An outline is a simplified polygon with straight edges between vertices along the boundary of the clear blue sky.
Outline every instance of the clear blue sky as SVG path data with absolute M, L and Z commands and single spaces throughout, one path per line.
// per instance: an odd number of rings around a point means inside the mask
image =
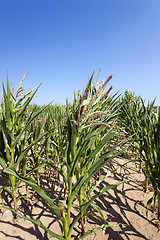
M 72 98 L 74 90 L 83 88 L 94 70 L 97 76 L 99 68 L 102 68 L 99 80 L 106 78 L 112 73 L 114 76 L 109 85 L 114 85 L 114 92 L 120 90 L 121 93 L 128 89 L 143 97 L 147 100 L 157 98 L 157 104 L 160 104 L 160 0 L 53 0 L 0 0 L 0 79 L 6 81 L 6 73 L 8 68 L 9 79 L 11 80 L 16 89 L 27 69 L 29 72 L 23 85 L 26 88 L 32 88 L 43 82 L 41 87 L 34 102 L 40 104 L 46 104 L 53 100 L 58 103 L 63 102 L 67 96 Z M 0 82 L 0 98 L 2 95 L 2 85 Z

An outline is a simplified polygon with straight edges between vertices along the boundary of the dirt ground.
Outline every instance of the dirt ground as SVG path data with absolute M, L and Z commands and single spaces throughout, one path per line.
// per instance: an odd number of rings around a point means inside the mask
M 160 233 L 157 219 L 157 215 L 151 208 L 148 213 L 148 218 L 146 215 L 146 204 L 148 200 L 153 194 L 151 188 L 146 194 L 144 191 L 144 177 L 142 173 L 140 173 L 133 162 L 124 165 L 128 160 L 121 158 L 117 158 L 112 161 L 116 171 L 104 181 L 102 182 L 100 187 L 102 187 L 106 184 L 112 184 L 123 180 L 130 179 L 129 181 L 118 186 L 110 190 L 94 202 L 100 206 L 106 219 L 107 219 L 110 224 L 120 224 L 114 228 L 108 228 L 101 230 L 95 232 L 85 238 L 87 240 L 138 240 L 142 239 L 149 240 L 160 240 Z M 48 234 L 43 230 L 26 220 L 19 218 L 15 220 L 13 218 L 13 214 L 8 210 L 0 207 L 0 240 L 37 240 L 35 239 L 44 240 L 48 240 L 49 238 Z M 35 219 L 39 219 L 48 227 L 53 231 L 60 234 L 59 225 L 55 220 L 55 216 L 51 209 L 44 203 L 39 201 L 36 205 L 27 207 L 26 205 L 19 207 L 19 211 Z M 103 223 L 92 216 L 87 219 L 86 229 L 92 229 L 99 226 Z M 42 178 L 40 183 L 44 186 L 48 186 L 48 190 L 50 194 L 61 194 L 58 189 L 58 185 L 50 186 L 46 179 Z M 72 239 L 76 240 L 81 228 L 78 226 L 73 230 Z M 11 200 L 9 196 L 5 194 L 5 200 L 8 205 L 10 204 Z M 104 170 L 108 169 L 107 165 Z

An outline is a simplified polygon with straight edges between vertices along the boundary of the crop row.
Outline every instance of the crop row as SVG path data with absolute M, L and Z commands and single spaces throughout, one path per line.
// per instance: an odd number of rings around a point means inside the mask
M 160 115 L 159 108 L 155 112 L 154 102 L 146 105 L 141 97 L 136 97 L 130 92 L 125 91 L 124 98 L 117 94 L 111 95 L 112 86 L 107 90 L 107 83 L 111 80 L 112 75 L 104 81 L 100 83 L 94 82 L 94 73 L 89 80 L 87 86 L 81 91 L 74 93 L 74 100 L 70 102 L 66 99 L 66 105 L 52 105 L 52 102 L 46 106 L 38 106 L 31 103 L 40 86 L 35 89 L 25 92 L 22 86 L 23 78 L 16 92 L 10 86 L 9 80 L 7 74 L 7 87 L 3 84 L 3 100 L 0 107 L 0 154 L 1 176 L 6 179 L 6 184 L 0 187 L 1 198 L 3 199 L 3 191 L 7 192 L 12 196 L 13 202 L 13 207 L 6 206 L 5 202 L 3 201 L 3 207 L 8 208 L 13 212 L 15 218 L 18 216 L 28 220 L 42 228 L 52 237 L 59 239 L 71 239 L 71 234 L 78 221 L 81 223 L 81 239 L 96 230 L 110 225 L 105 219 L 100 208 L 94 203 L 95 199 L 110 189 L 122 183 L 120 182 L 113 185 L 107 185 L 97 192 L 95 191 L 100 185 L 103 180 L 103 177 L 97 177 L 100 170 L 115 157 L 130 149 L 136 157 L 140 167 L 145 175 L 147 181 L 151 183 L 154 190 L 154 196 L 148 201 L 147 210 L 152 202 L 158 200 L 158 218 L 160 219 Z M 18 203 L 22 197 L 30 203 L 30 188 L 37 192 L 41 200 L 45 201 L 51 208 L 55 214 L 61 230 L 61 235 L 59 235 L 49 229 L 39 220 L 29 218 L 21 214 L 18 209 Z M 53 181 L 53 173 L 57 173 L 59 181 L 63 186 L 63 191 L 58 199 L 54 199 L 41 187 L 40 178 L 42 171 L 48 175 L 48 181 Z M 97 212 L 96 217 L 103 219 L 104 224 L 98 228 L 86 231 L 85 230 L 86 217 L 90 214 L 94 214 L 89 211 L 89 206 L 92 206 Z M 27 191 L 22 195 L 17 191 L 23 182 Z M 73 209 L 77 213 L 73 220 L 71 216 Z M 122 141 L 122 136 L 125 137 Z

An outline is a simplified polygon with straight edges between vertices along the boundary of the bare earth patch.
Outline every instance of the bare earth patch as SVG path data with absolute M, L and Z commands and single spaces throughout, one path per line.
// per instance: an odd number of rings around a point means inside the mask
M 94 202 L 100 206 L 106 219 L 107 219 L 110 224 L 120 224 L 116 227 L 99 230 L 84 238 L 87 240 L 138 240 L 142 239 L 149 240 L 160 240 L 160 233 L 157 219 L 157 215 L 151 208 L 148 212 L 148 218 L 146 215 L 146 204 L 148 200 L 153 194 L 151 190 L 146 193 L 143 190 L 144 177 L 142 173 L 139 173 L 134 163 L 131 162 L 126 165 L 123 164 L 127 162 L 127 160 L 122 158 L 113 159 L 112 162 L 116 170 L 111 176 L 101 183 L 101 188 L 106 184 L 111 184 L 127 179 L 131 179 L 131 180 L 118 186 L 118 187 L 112 189 Z M 41 229 L 30 222 L 19 218 L 15 220 L 13 218 L 13 214 L 8 210 L 0 207 L 0 240 L 37 240 L 35 239 L 44 240 L 48 240 L 49 238 L 48 234 Z M 19 209 L 19 211 L 34 219 L 39 219 L 48 227 L 60 235 L 60 229 L 53 211 L 43 202 L 39 201 L 36 205 L 27 207 L 23 199 L 24 204 Z M 86 230 L 99 226 L 104 223 L 93 217 L 87 218 Z M 61 194 L 58 189 L 58 182 L 50 185 L 42 178 L 42 184 L 48 184 L 48 190 L 51 195 Z M 73 232 L 72 239 L 76 240 L 80 233 L 80 226 L 77 226 Z M 7 195 L 5 195 L 5 201 L 10 205 L 11 198 Z M 0 179 L 0 186 L 1 184 L 2 179 Z M 107 170 L 107 165 L 104 170 Z

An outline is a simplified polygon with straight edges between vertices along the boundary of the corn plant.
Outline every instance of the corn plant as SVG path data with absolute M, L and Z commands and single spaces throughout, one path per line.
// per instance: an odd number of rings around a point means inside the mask
M 70 110 L 68 105 L 67 115 L 69 111 L 72 114 L 67 118 L 71 120 L 70 121 L 68 119 L 67 126 L 69 123 L 68 130 L 69 133 L 73 127 L 74 139 L 71 143 L 73 147 L 71 148 L 77 150 L 79 146 L 81 146 L 84 138 L 94 130 L 100 130 L 95 136 L 92 143 L 87 147 L 82 156 L 81 156 L 76 160 L 77 162 L 74 167 L 75 175 L 77 182 L 88 170 L 92 165 L 92 164 L 102 153 L 102 152 L 95 154 L 94 159 L 89 157 L 94 150 L 98 147 L 101 140 L 106 133 L 108 133 L 109 129 L 113 129 L 113 124 L 117 117 L 119 113 L 120 105 L 118 101 L 114 97 L 109 96 L 109 92 L 111 91 L 112 87 L 107 91 L 105 91 L 105 87 L 108 82 L 112 77 L 112 75 L 104 82 L 98 85 L 92 85 L 93 75 L 92 75 L 86 88 L 83 92 L 83 94 L 78 93 L 74 95 L 74 102 Z M 79 212 L 83 204 L 83 203 L 91 198 L 92 190 L 93 186 L 92 179 L 81 187 L 78 193 L 77 198 L 79 202 Z M 82 232 L 84 235 L 85 229 L 84 231 L 85 217 L 85 212 L 81 217 Z M 102 149 L 105 152 L 108 141 L 106 139 L 106 143 Z M 72 152 L 70 157 L 74 156 L 74 152 Z M 101 214 L 99 210 L 100 216 Z
M 131 148 L 132 152 L 136 159 L 136 161 L 139 161 L 139 170 L 141 170 L 141 160 L 139 157 L 139 149 L 137 152 L 137 145 L 142 145 L 143 140 L 142 138 L 144 127 L 146 126 L 148 117 L 152 115 L 152 114 L 154 103 L 148 103 L 147 109 L 145 106 L 145 103 L 143 99 L 139 96 L 135 96 L 133 92 L 126 91 L 124 97 L 121 98 L 122 105 L 119 124 L 121 127 L 121 133 L 123 130 L 125 134 L 129 136 L 132 136 L 132 146 Z
M 140 161 L 140 166 L 146 178 L 145 183 L 145 189 L 147 192 L 147 187 L 148 179 L 151 184 L 154 190 L 154 195 L 148 200 L 147 207 L 147 212 L 152 202 L 154 202 L 154 206 L 157 198 L 158 206 L 158 218 L 160 221 L 160 161 L 160 115 L 159 107 L 155 113 L 154 102 L 156 101 L 150 102 L 146 105 L 144 101 L 140 96 L 136 97 L 130 92 L 125 92 L 125 96 L 122 100 L 123 102 L 122 113 L 121 117 L 122 125 L 125 129 L 126 133 L 131 136 L 132 134 L 133 145 L 132 151 L 136 153 L 137 160 Z
M 24 94 L 24 89 L 21 85 L 27 73 L 25 75 L 21 82 L 15 95 L 14 94 L 14 87 L 11 92 L 9 81 L 8 74 L 7 72 L 7 90 L 6 90 L 3 82 L 3 101 L 0 107 L 0 133 L 1 137 L 0 144 L 0 163 L 3 169 L 7 167 L 11 166 L 19 173 L 23 176 L 26 176 L 32 172 L 33 172 L 33 169 L 27 172 L 27 155 L 30 149 L 48 133 L 45 133 L 39 136 L 35 140 L 28 144 L 27 143 L 28 136 L 27 129 L 34 120 L 44 109 L 44 108 L 38 112 L 34 114 L 34 111 L 31 112 L 30 115 L 26 115 L 27 108 L 35 95 L 37 91 L 40 86 L 35 89 L 31 90 Z M 17 194 L 17 190 L 21 182 L 14 176 L 9 174 L 5 176 L 7 177 L 9 186 L 0 187 L 7 191 L 13 196 L 14 208 L 17 209 L 17 200 L 18 202 Z
M 33 179 L 29 178 L 24 178 L 19 175 L 12 166 L 5 169 L 5 171 L 15 177 L 31 186 L 50 206 L 54 211 L 59 220 L 59 224 L 62 232 L 62 236 L 56 234 L 45 227 L 39 220 L 35 220 L 27 218 L 23 216 L 13 209 L 11 210 L 20 216 L 25 218 L 43 228 L 49 233 L 51 237 L 55 237 L 58 239 L 65 239 L 70 240 L 72 231 L 79 219 L 81 219 L 90 204 L 98 197 L 113 187 L 121 183 L 106 186 L 96 194 L 90 195 L 92 191 L 91 190 L 88 192 L 88 196 L 83 200 L 83 204 L 80 205 L 79 211 L 76 217 L 72 221 L 71 216 L 71 212 L 74 206 L 75 197 L 76 198 L 80 199 L 80 195 L 82 191 L 90 180 L 98 170 L 102 167 L 111 159 L 118 154 L 113 154 L 113 149 L 108 150 L 107 152 L 97 157 L 96 156 L 110 139 L 112 138 L 115 133 L 113 130 L 109 130 L 104 136 L 91 154 L 89 155 L 87 160 L 81 170 L 84 173 L 77 180 L 74 184 L 75 169 L 77 168 L 79 158 L 83 157 L 88 148 L 92 145 L 101 131 L 101 129 L 95 130 L 86 136 L 79 148 L 75 151 L 73 143 L 75 138 L 75 133 L 73 130 L 72 125 L 69 133 L 70 135 L 65 159 L 67 167 L 67 172 L 65 173 L 60 170 L 62 169 L 55 169 L 63 176 L 67 183 L 67 199 L 58 201 L 50 198 L 43 189 L 40 188 Z M 54 164 L 51 162 L 47 162 L 51 167 L 55 168 Z M 88 162 L 92 162 L 91 163 L 86 172 L 86 167 Z M 88 231 L 81 236 L 82 237 L 87 235 L 92 231 Z M 105 224 L 100 227 L 108 226 L 108 224 Z M 73 153 L 75 154 L 73 157 Z
M 56 234 L 50 230 L 38 220 L 31 219 L 24 216 L 15 209 L 10 209 L 15 213 L 24 218 L 32 222 L 47 231 L 51 237 L 55 237 L 58 239 L 63 239 L 70 240 L 72 231 L 76 224 L 81 218 L 82 234 L 79 238 L 80 239 L 91 233 L 91 232 L 109 225 L 106 223 L 96 229 L 85 232 L 84 223 L 88 208 L 91 204 L 94 206 L 94 200 L 113 187 L 119 185 L 120 183 L 106 186 L 97 193 L 94 193 L 94 189 L 97 188 L 102 180 L 99 181 L 93 184 L 92 179 L 99 170 L 109 161 L 120 153 L 116 151 L 116 147 L 122 143 L 119 143 L 111 148 L 107 148 L 107 144 L 111 141 L 116 133 L 113 122 L 118 113 L 117 109 L 118 105 L 114 104 L 116 110 L 110 108 L 109 104 L 113 103 L 108 97 L 109 91 L 104 92 L 104 88 L 112 76 L 111 76 L 97 89 L 92 87 L 93 74 L 86 88 L 82 94 L 79 93 L 77 99 L 75 98 L 73 104 L 66 103 L 66 110 L 63 117 L 60 129 L 56 132 L 59 133 L 62 129 L 65 134 L 64 138 L 54 141 L 54 145 L 58 148 L 60 154 L 62 155 L 63 163 L 55 164 L 55 160 L 41 158 L 41 161 L 55 170 L 62 176 L 66 184 L 66 197 L 64 200 L 56 199 L 52 199 L 36 182 L 33 178 L 21 175 L 14 166 L 4 166 L 5 172 L 10 175 L 32 187 L 41 197 L 54 211 L 59 220 L 58 221 L 61 229 L 62 235 Z M 80 205 L 76 208 L 78 211 L 74 219 L 71 218 L 72 211 L 75 206 L 75 200 L 77 199 Z M 55 141 L 59 141 L 60 147 Z M 62 144 L 62 139 L 66 142 Z M 105 107 L 108 102 L 108 108 Z M 65 138 L 66 133 L 68 138 Z M 101 211 L 98 208 L 95 210 Z
M 152 202 L 154 201 L 154 205 L 156 201 L 157 198 L 158 208 L 158 218 L 160 221 L 160 113 L 159 108 L 157 112 L 158 113 L 152 113 L 152 115 L 147 115 L 146 121 L 144 125 L 140 127 L 143 129 L 142 134 L 142 143 L 139 147 L 140 157 L 143 164 L 142 165 L 142 169 L 144 174 L 149 180 L 154 190 L 154 195 L 149 200 L 147 204 L 147 212 Z M 148 111 L 146 107 L 146 112 Z

